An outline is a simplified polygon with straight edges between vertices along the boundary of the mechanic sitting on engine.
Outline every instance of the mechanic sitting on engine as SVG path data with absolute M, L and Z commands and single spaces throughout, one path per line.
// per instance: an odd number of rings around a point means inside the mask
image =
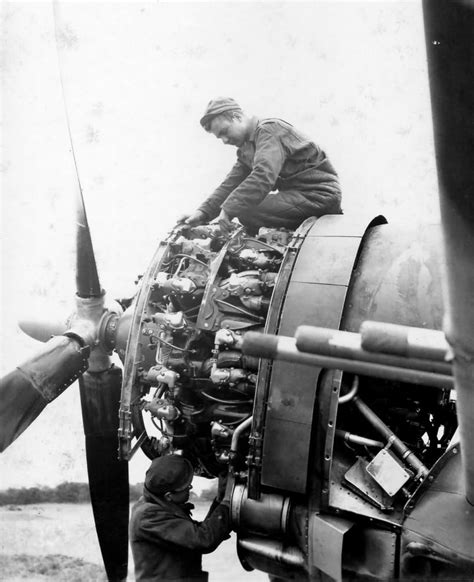
M 192 214 L 183 216 L 181 220 L 192 226 L 208 222 L 217 216 L 223 234 L 228 234 L 231 228 L 231 220 L 235 217 L 246 227 L 250 234 L 255 234 L 261 226 L 276 228 L 281 227 L 295 229 L 308 217 L 329 214 L 341 214 L 341 190 L 336 172 L 323 150 L 288 123 L 276 118 L 261 119 L 245 114 L 233 98 L 219 97 L 210 101 L 200 122 L 204 129 L 227 144 L 237 147 L 237 161 L 221 185 Z
M 133 507 L 130 525 L 130 540 L 135 567 L 135 575 L 137 582 L 166 581 L 171 580 L 175 582 L 192 580 L 198 582 L 208 581 L 208 573 L 202 570 L 202 554 L 211 552 L 217 548 L 221 542 L 229 537 L 230 528 L 229 501 L 226 497 L 219 503 L 214 502 L 206 519 L 201 522 L 194 521 L 191 517 L 192 504 L 187 503 L 193 477 L 193 467 L 187 459 L 177 455 L 167 455 L 153 460 L 145 476 L 143 495 Z

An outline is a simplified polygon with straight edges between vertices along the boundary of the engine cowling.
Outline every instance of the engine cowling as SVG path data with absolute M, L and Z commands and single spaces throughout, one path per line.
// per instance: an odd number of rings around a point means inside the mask
M 158 249 L 131 308 L 121 317 L 130 327 L 125 350 L 124 334 L 116 341 L 125 363 L 121 413 L 122 455 L 130 455 L 130 441 L 134 437 L 150 457 L 179 450 L 193 462 L 195 473 L 209 478 L 226 474 L 230 465 L 235 484 L 232 511 L 242 565 L 285 577 L 311 577 L 317 570 L 339 579 L 343 571 L 356 572 L 362 567 L 350 552 L 343 558 L 343 545 L 356 548 L 361 517 L 378 525 L 363 531 L 368 543 L 377 545 L 385 560 L 369 565 L 379 577 L 390 577 L 397 568 L 392 546 L 399 543 L 396 532 L 406 518 L 407 504 L 437 461 L 445 455 L 457 425 L 450 383 L 433 390 L 412 382 L 382 380 L 285 361 L 260 360 L 241 353 L 242 341 L 249 330 L 292 336 L 301 324 L 357 332 L 365 319 L 440 330 L 442 319 L 440 233 L 437 225 L 410 230 L 387 224 L 383 216 L 370 220 L 338 215 L 306 220 L 297 231 L 262 229 L 257 237 L 248 237 L 243 229 L 236 230 L 228 241 L 221 238 L 216 226 L 176 228 Z M 371 421 L 371 415 L 392 431 L 424 469 L 419 474 L 392 450 Z M 331 538 L 338 559 L 324 559 Z M 355 402 L 362 402 L 369 411 L 366 415 Z M 357 384 L 357 399 L 352 397 Z

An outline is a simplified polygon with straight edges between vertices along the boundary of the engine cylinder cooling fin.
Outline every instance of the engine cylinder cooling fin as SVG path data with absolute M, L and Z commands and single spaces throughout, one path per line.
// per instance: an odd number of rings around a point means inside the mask
M 229 461 L 234 431 L 239 427 L 245 426 L 246 438 L 239 439 L 237 449 L 232 451 L 233 467 L 238 471 L 245 468 L 245 460 L 258 372 L 258 359 L 243 355 L 241 349 L 243 337 L 248 330 L 260 331 L 264 328 L 275 287 L 280 284 L 280 268 L 294 233 L 285 229 L 262 229 L 257 237 L 248 237 L 244 229 L 237 229 L 228 240 L 224 239 L 215 225 L 192 227 L 178 225 L 161 245 L 161 252 L 156 254 L 152 266 L 140 282 L 141 289 L 129 310 L 134 310 L 125 362 L 126 370 L 122 408 L 129 402 L 131 420 L 128 424 L 129 437 L 148 434 L 141 447 L 151 459 L 162 452 L 165 438 L 168 452 L 180 449 L 193 461 L 197 473 L 210 477 L 222 473 Z

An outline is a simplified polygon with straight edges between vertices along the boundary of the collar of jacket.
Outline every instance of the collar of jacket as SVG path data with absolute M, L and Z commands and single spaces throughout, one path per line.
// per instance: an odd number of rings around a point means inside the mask
M 255 116 L 251 118 L 250 123 L 250 131 L 248 141 L 254 142 L 255 140 L 255 134 L 259 123 L 259 119 Z
M 144 485 L 143 490 L 143 497 L 145 501 L 158 505 L 163 506 L 168 506 L 170 510 L 180 513 L 184 513 L 189 517 L 193 508 L 194 510 L 194 505 L 190 503 L 186 503 L 182 505 L 167 500 L 162 496 L 158 496 L 154 494 L 148 489 Z

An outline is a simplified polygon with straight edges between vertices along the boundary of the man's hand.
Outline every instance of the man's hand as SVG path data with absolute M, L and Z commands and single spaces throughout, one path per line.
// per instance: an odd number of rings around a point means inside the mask
M 202 224 L 206 221 L 206 214 L 198 210 L 190 214 L 185 213 L 179 217 L 177 222 L 180 224 L 183 223 L 192 226 L 196 226 Z
M 227 236 L 229 235 L 232 230 L 233 226 L 231 219 L 224 209 L 222 209 L 218 217 L 217 218 L 218 222 L 222 235 Z

